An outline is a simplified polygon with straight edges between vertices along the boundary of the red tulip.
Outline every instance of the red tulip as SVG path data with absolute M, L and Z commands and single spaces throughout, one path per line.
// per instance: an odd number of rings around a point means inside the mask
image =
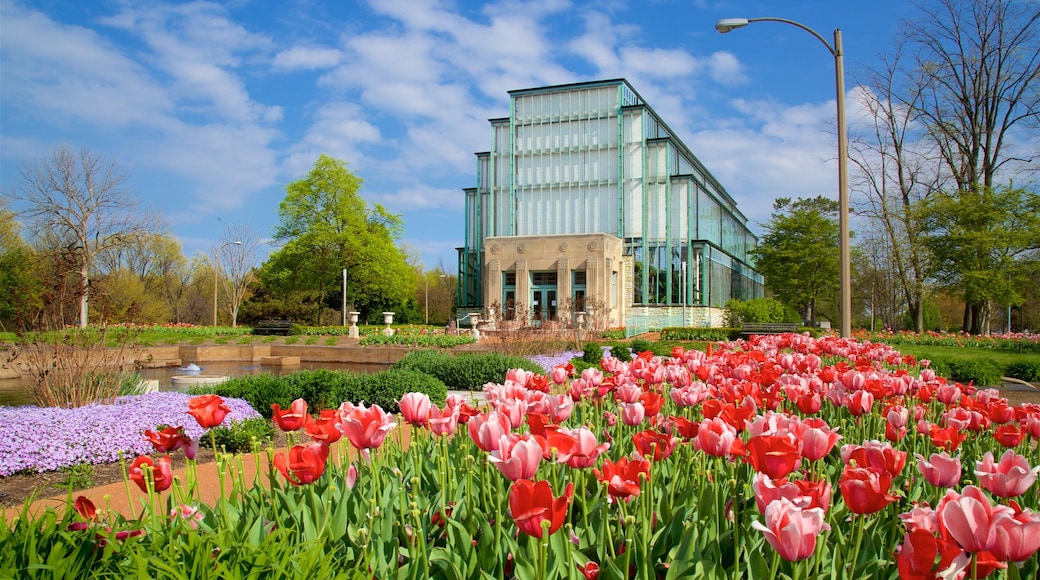
M 349 403 L 344 403 L 340 408 L 340 419 L 337 425 L 354 447 L 360 450 L 378 448 L 388 434 L 396 425 L 380 406 L 376 405 L 367 408 L 363 405 L 355 406 Z
M 937 425 L 930 425 L 928 434 L 933 444 L 950 452 L 956 451 L 959 446 L 966 438 L 967 434 L 954 426 L 942 428 Z
M 900 578 L 904 580 L 931 580 L 936 578 L 939 571 L 949 572 L 951 577 L 957 577 L 960 572 L 967 569 L 970 559 L 955 543 L 942 538 L 929 531 L 922 529 L 916 529 L 905 534 L 902 544 L 899 548 L 896 562 Z M 938 556 L 939 562 L 935 564 Z
M 983 487 L 998 497 L 1007 498 L 1017 497 L 1025 493 L 1031 485 L 1035 482 L 1040 471 L 1040 466 L 1031 468 L 1026 458 L 1009 449 L 1004 453 L 999 462 L 994 462 L 993 452 L 987 451 L 984 456 L 982 461 L 976 463 L 975 474 Z
M 898 498 L 889 495 L 892 477 L 888 472 L 870 468 L 846 466 L 839 481 L 839 486 L 842 496 L 851 512 L 858 514 L 870 514 L 879 511 Z
M 604 459 L 603 466 L 603 471 L 593 468 L 592 472 L 599 480 L 607 484 L 609 496 L 616 500 L 639 496 L 642 480 L 648 478 L 651 465 L 649 461 L 640 457 L 629 458 L 623 457 L 615 463 Z
M 951 488 L 959 482 L 962 470 L 959 457 L 951 457 L 945 452 L 940 453 L 933 453 L 927 460 L 920 454 L 916 455 L 918 469 L 928 483 L 936 487 Z
M 651 430 L 646 430 L 633 435 L 632 439 L 636 450 L 643 456 L 649 457 L 653 461 L 661 461 L 668 458 L 673 451 L 678 441 L 676 438 L 664 433 Z
M 824 521 L 823 509 L 815 508 L 802 509 L 786 498 L 781 498 L 768 504 L 765 509 L 764 524 L 756 520 L 752 524 L 753 528 L 763 532 L 767 541 L 781 557 L 789 561 L 798 561 L 808 558 L 814 553 L 817 535 L 831 528 Z
M 142 491 L 148 492 L 148 478 L 145 474 L 146 466 L 151 473 L 150 477 L 153 483 L 154 492 L 161 492 L 171 488 L 172 482 L 171 461 L 169 456 L 165 455 L 155 461 L 149 456 L 138 456 L 134 461 L 129 471 L 129 478 L 135 482 Z
M 801 461 L 800 450 L 793 433 L 775 435 L 758 435 L 751 437 L 745 446 L 747 453 L 747 461 L 753 466 L 756 471 L 764 473 L 774 479 L 782 479 L 798 467 Z
M 276 402 L 271 405 L 273 420 L 283 432 L 291 432 L 299 430 L 304 424 L 307 417 L 307 403 L 303 398 L 298 398 L 292 402 L 289 409 L 282 410 Z
M 216 395 L 210 394 L 192 398 L 188 402 L 188 413 L 194 417 L 202 428 L 206 429 L 219 426 L 231 409 L 225 405 L 222 398 Z
M 858 390 L 847 397 L 846 405 L 852 415 L 857 416 L 865 415 L 871 411 L 875 398 L 870 392 L 863 390 Z
M 307 415 L 304 426 L 305 431 L 313 440 L 330 445 L 340 439 L 342 434 L 336 426 L 336 423 L 339 417 L 338 411 L 330 409 L 322 410 L 319 417 L 315 419 Z
M 80 516 L 89 521 L 93 521 L 97 519 L 97 512 L 95 504 L 91 500 L 86 497 L 81 495 L 76 498 L 74 502 L 74 509 Z
M 1017 424 L 1006 424 L 996 428 L 994 432 L 994 438 L 1003 446 L 1007 448 L 1013 448 L 1017 446 L 1024 440 L 1026 433 Z
M 492 451 L 489 460 L 503 475 L 512 481 L 533 478 L 543 457 L 543 448 L 533 435 L 505 434 L 500 437 L 500 441 L 496 450 Z
M 426 425 L 429 415 L 431 406 L 430 398 L 427 394 L 415 392 L 411 392 L 404 395 L 399 402 L 399 407 L 404 421 L 415 426 L 422 426 Z
M 144 432 L 145 437 L 150 441 L 157 452 L 166 453 L 179 449 L 190 443 L 190 438 L 184 432 L 183 427 L 180 426 L 176 427 L 167 427 L 157 432 L 146 430 Z
M 274 457 L 274 465 L 290 483 L 296 486 L 311 483 L 319 478 L 324 472 L 329 451 L 328 446 L 320 442 L 316 442 L 308 445 L 296 445 L 289 450 L 288 455 L 278 452 Z
M 543 535 L 543 522 L 549 522 L 548 532 L 549 536 L 561 527 L 566 519 L 568 507 L 573 495 L 573 482 L 568 483 L 563 494 L 559 498 L 555 498 L 550 484 L 546 481 L 533 482 L 525 478 L 514 483 L 510 488 L 509 499 L 510 512 L 520 532 L 541 539 Z
M 700 422 L 695 422 L 681 416 L 670 416 L 669 420 L 674 426 L 674 431 L 681 437 L 688 440 L 696 437 L 700 426 Z
M 597 580 L 599 575 L 600 567 L 596 562 L 591 561 L 582 566 L 577 566 L 579 573 L 581 573 L 584 580 Z
M 878 470 L 884 471 L 894 477 L 901 473 L 905 465 L 907 453 L 893 448 L 890 444 L 872 440 L 866 442 L 862 445 L 846 445 L 841 448 L 842 461 L 847 465 L 855 462 L 856 467 L 872 467 Z
M 806 479 L 797 479 L 792 482 L 799 488 L 802 496 L 810 499 L 809 508 L 820 508 L 826 513 L 831 505 L 832 487 L 829 481 L 825 479 L 814 481 Z

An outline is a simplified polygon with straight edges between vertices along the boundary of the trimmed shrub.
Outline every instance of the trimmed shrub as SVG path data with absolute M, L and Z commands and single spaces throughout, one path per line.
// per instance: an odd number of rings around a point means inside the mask
M 495 353 L 463 354 L 457 355 L 421 350 L 410 352 L 390 368 L 398 370 L 412 370 L 429 374 L 437 378 L 450 390 L 459 390 L 476 391 L 482 390 L 484 383 L 502 383 L 509 369 L 519 368 L 540 374 L 546 373 L 539 365 L 526 358 Z
M 1005 376 L 1016 378 L 1028 382 L 1040 382 L 1040 361 L 1018 361 L 1008 366 L 1005 370 Z
M 622 362 L 630 362 L 632 359 L 632 355 L 628 345 L 620 343 L 615 343 L 611 349 L 611 356 Z
M 317 369 L 300 371 L 280 376 L 265 374 L 235 378 L 218 385 L 209 385 L 191 388 L 193 394 L 213 393 L 223 397 L 232 397 L 244 399 L 266 419 L 272 419 L 271 404 L 277 404 L 283 409 L 288 408 L 294 399 L 301 398 L 307 401 L 309 413 L 316 414 L 323 410 L 337 408 L 343 402 L 377 404 L 388 412 L 396 412 L 398 408 L 397 401 L 408 392 L 420 392 L 430 395 L 431 401 L 443 406 L 447 390 L 443 382 L 430 375 L 420 372 L 408 372 L 391 369 L 372 374 Z
M 603 356 L 603 348 L 597 343 L 588 343 L 584 346 L 582 360 L 586 363 L 594 365 L 598 365 Z
M 653 351 L 653 345 L 648 341 L 644 339 L 635 339 L 631 341 L 630 346 L 632 353 L 637 355 L 642 352 Z
M 964 383 L 970 382 L 977 386 L 984 387 L 1000 385 L 1003 374 L 1002 369 L 993 361 L 986 359 L 967 359 L 963 360 L 950 360 L 951 379 Z
M 232 421 L 229 427 L 217 427 L 213 429 L 216 444 L 230 453 L 252 452 L 253 448 L 253 440 L 255 439 L 260 448 L 267 446 L 273 438 L 274 429 L 269 419 L 253 418 L 240 421 Z
M 735 340 L 740 337 L 741 328 L 668 327 L 661 330 L 661 340 L 708 341 L 722 341 Z

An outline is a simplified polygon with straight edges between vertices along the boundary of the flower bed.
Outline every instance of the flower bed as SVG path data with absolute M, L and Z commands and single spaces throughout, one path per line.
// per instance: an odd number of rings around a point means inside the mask
M 242 481 L 229 469 L 234 491 L 213 505 L 197 505 L 193 478 L 173 482 L 162 461 L 136 460 L 130 475 L 146 509 L 129 521 L 80 501 L 66 513 L 0 527 L 0 575 L 25 571 L 45 561 L 62 561 L 69 575 L 145 575 L 150 577 L 279 575 L 361 578 L 830 578 L 1037 577 L 1040 540 L 1037 484 L 1040 405 L 1010 406 L 996 391 L 951 384 L 889 347 L 846 339 L 777 335 L 728 344 L 709 353 L 677 349 L 665 359 L 644 353 L 630 363 L 608 358 L 576 377 L 563 365 L 544 375 L 512 370 L 501 383 L 484 387 L 489 407 L 477 410 L 452 397 L 442 409 L 418 393 L 402 397 L 400 417 L 350 402 L 312 418 L 302 401 L 274 412 L 274 420 L 285 430 L 303 429 L 313 441 L 272 456 L 271 480 Z M 405 446 L 403 423 L 411 424 L 411 443 Z
M 141 395 L 119 397 L 111 404 L 94 404 L 70 409 L 32 406 L 0 407 L 0 477 L 28 470 L 37 472 L 50 471 L 82 463 L 98 464 L 118 461 L 121 453 L 126 457 L 148 452 L 153 448 L 142 433 L 162 425 L 184 425 L 186 434 L 197 440 L 205 431 L 196 424 L 185 423 L 188 394 L 172 392 L 161 392 Z M 227 404 L 232 410 L 225 422 L 225 426 L 233 420 L 239 421 L 260 416 L 249 404 L 239 399 L 228 399 Z

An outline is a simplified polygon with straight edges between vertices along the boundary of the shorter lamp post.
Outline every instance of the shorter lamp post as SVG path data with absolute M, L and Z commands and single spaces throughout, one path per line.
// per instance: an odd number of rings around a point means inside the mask
M 216 327 L 218 318 L 217 299 L 218 275 L 218 255 L 220 251 L 226 247 L 233 245 L 242 245 L 242 241 L 233 241 L 224 244 L 215 250 L 214 249 L 213 264 L 214 275 L 213 310 L 213 326 Z

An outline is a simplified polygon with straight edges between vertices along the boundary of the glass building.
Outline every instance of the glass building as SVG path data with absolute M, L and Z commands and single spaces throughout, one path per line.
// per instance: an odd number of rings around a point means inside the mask
M 757 243 L 736 203 L 712 175 L 625 79 L 617 79 L 510 91 L 510 117 L 491 120 L 491 150 L 477 154 L 477 187 L 465 189 L 465 246 L 459 249 L 458 310 L 501 320 L 572 320 L 577 312 L 587 312 L 600 327 L 625 326 L 632 334 L 666 326 L 721 326 L 723 305 L 731 298 L 748 299 L 763 296 L 763 280 L 748 254 Z

